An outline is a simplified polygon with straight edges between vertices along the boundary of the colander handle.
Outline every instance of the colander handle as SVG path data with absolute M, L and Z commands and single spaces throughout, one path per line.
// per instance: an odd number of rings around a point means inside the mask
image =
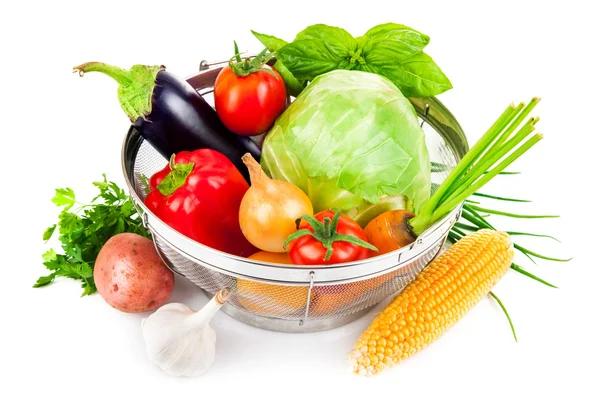
M 143 227 L 147 229 L 148 229 L 147 220 L 147 215 L 145 211 L 139 207 L 134 198 L 130 195 L 129 199 L 132 203 L 139 217 L 141 218 Z
M 303 326 L 308 321 L 308 317 L 311 303 L 311 297 L 312 291 L 314 284 L 314 280 L 315 272 L 311 270 L 310 275 L 310 281 L 307 293 L 307 299 L 303 318 L 299 321 L 299 326 Z

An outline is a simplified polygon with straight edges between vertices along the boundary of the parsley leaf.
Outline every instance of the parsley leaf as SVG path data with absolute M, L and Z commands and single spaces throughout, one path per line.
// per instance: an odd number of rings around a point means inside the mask
M 55 253 L 54 249 L 49 249 L 47 252 L 42 255 L 42 259 L 44 260 L 44 264 L 46 262 L 50 262 L 55 260 L 57 256 L 56 251 Z
M 75 201 L 75 195 L 73 190 L 69 188 L 60 188 L 56 190 L 55 196 L 51 200 L 55 205 L 59 206 L 64 206 L 64 210 L 69 210 L 74 205 Z
M 91 204 L 83 205 L 76 201 L 74 191 L 69 188 L 58 188 L 52 202 L 63 209 L 58 218 L 58 223 L 47 228 L 42 236 L 44 241 L 49 240 L 58 228 L 58 239 L 62 246 L 63 253 L 59 254 L 54 249 L 50 249 L 42 255 L 44 265 L 51 273 L 45 276 L 40 277 L 32 287 L 36 288 L 46 286 L 54 281 L 56 277 L 65 277 L 81 281 L 83 291 L 82 296 L 90 295 L 96 292 L 96 288 L 93 277 L 93 269 L 96 258 L 100 250 L 107 240 L 114 235 L 125 232 L 135 233 L 147 237 L 149 236 L 132 202 L 124 190 L 115 183 L 107 180 L 106 175 L 103 175 L 103 180 L 92 184 L 99 189 L 99 194 L 93 199 Z
M 47 228 L 43 234 L 43 239 L 44 241 L 48 241 L 52 236 L 57 226 L 56 224 Z

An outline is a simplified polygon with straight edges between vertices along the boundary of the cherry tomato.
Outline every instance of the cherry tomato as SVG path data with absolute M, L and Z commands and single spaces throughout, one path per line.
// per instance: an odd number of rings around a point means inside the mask
M 366 234 L 356 222 L 338 211 L 327 210 L 319 213 L 310 220 L 302 220 L 297 233 L 290 236 L 292 240 L 288 247 L 289 255 L 292 263 L 299 265 L 327 265 L 361 260 L 369 257 L 369 249 L 376 249 L 367 242 Z M 332 228 L 336 220 L 336 215 L 338 220 L 336 228 Z M 332 250 L 327 258 L 329 244 Z M 301 235 L 307 231 L 314 233 Z M 345 237 L 350 235 L 352 239 Z
M 285 109 L 286 101 L 286 91 L 284 82 L 280 75 L 268 65 L 264 65 L 261 69 L 246 75 L 239 75 L 229 66 L 222 69 L 216 80 L 214 88 L 215 105 L 217 113 L 224 124 L 227 128 L 238 135 L 247 136 L 258 135 L 268 130 L 273 124 L 275 120 Z

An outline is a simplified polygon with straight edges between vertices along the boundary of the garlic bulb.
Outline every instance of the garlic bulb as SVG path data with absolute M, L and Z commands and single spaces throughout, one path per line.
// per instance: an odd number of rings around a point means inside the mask
M 209 323 L 214 314 L 220 309 L 230 296 L 232 292 L 228 287 L 217 293 L 200 311 L 195 312 L 182 303 L 172 303 L 164 305 L 142 322 L 142 331 L 146 346 L 146 352 L 151 361 L 157 365 L 168 374 L 176 376 L 197 376 L 206 371 L 211 365 L 215 357 L 216 334 Z

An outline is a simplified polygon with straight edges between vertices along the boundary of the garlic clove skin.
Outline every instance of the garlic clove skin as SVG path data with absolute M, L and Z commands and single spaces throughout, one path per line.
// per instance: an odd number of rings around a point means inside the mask
M 219 310 L 231 294 L 230 289 L 225 289 L 220 292 L 199 311 L 195 312 L 185 305 L 178 303 L 171 303 L 163 306 L 142 322 L 142 332 L 146 345 L 146 352 L 151 361 L 167 373 L 174 376 L 198 376 L 207 370 L 212 365 L 215 356 L 216 334 L 209 323 L 214 314 Z

